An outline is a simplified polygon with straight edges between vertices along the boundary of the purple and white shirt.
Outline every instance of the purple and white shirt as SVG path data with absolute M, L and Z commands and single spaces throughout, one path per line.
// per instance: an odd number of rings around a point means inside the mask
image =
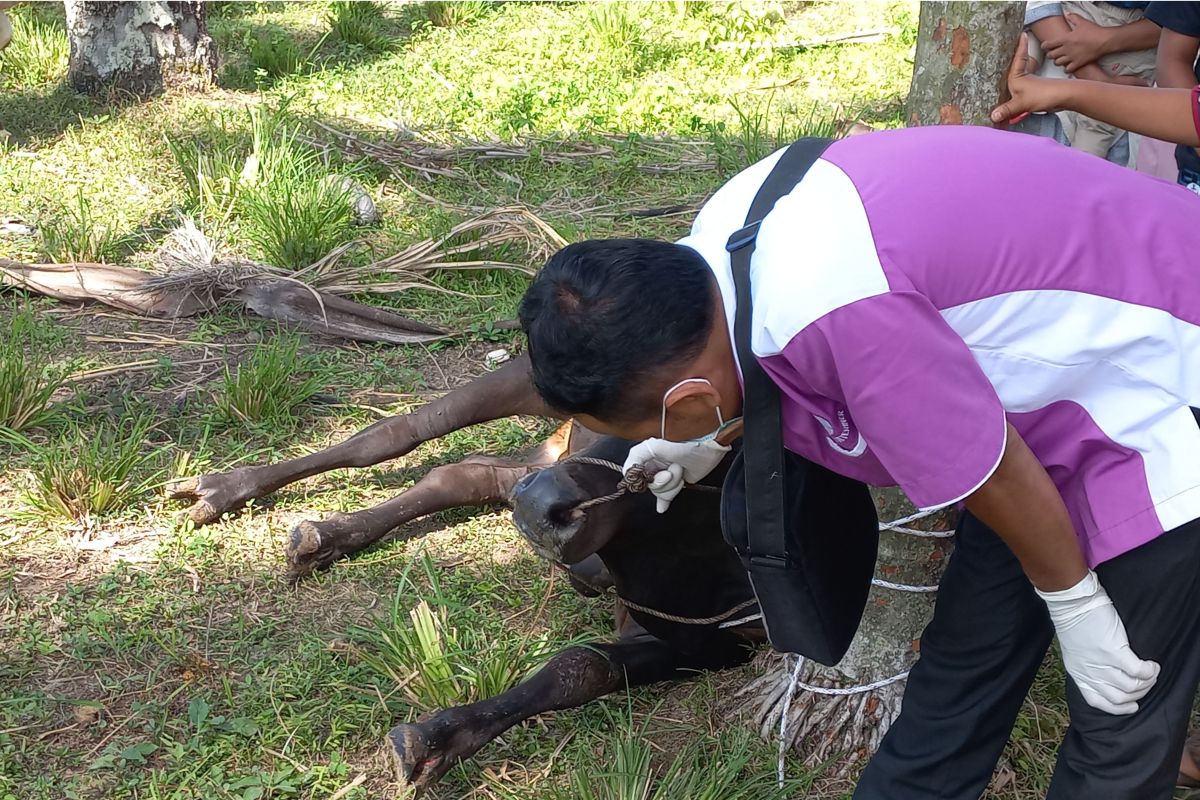
M 1006 418 L 1024 438 L 1062 494 L 1090 566 L 1112 558 L 1200 516 L 1200 429 L 1191 407 L 1200 407 L 1200 198 L 1178 187 L 1036 137 L 970 127 L 930 127 L 868 134 L 836 142 L 762 223 L 752 263 L 754 353 L 782 391 L 785 446 L 837 472 L 873 485 L 898 485 L 922 509 L 959 502 L 989 479 L 1005 449 Z M 741 225 L 757 190 L 780 155 L 776 153 L 732 178 L 701 210 L 684 244 L 701 253 L 717 277 L 731 332 L 736 298 L 725 241 Z

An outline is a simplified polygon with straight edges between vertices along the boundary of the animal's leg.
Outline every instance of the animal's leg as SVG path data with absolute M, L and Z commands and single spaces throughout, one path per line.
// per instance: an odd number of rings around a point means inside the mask
M 475 456 L 458 463 L 436 467 L 412 487 L 374 507 L 355 512 L 334 514 L 324 520 L 300 522 L 292 531 L 287 548 L 289 577 L 297 579 L 330 565 L 334 560 L 357 552 L 382 538 L 397 527 L 417 518 L 452 508 L 505 504 L 514 483 L 526 474 L 547 465 L 536 461 L 522 462 L 500 458 Z
M 703 653 L 685 654 L 667 643 L 647 635 L 613 643 L 573 647 L 554 656 L 541 670 L 519 685 L 495 697 L 469 705 L 444 710 L 423 721 L 396 726 L 389 734 L 390 749 L 397 772 L 402 778 L 422 790 L 438 781 L 455 763 L 473 756 L 480 748 L 516 724 L 535 715 L 551 711 L 578 707 L 619 689 L 686 677 L 698 670 L 727 668 L 747 661 L 751 654 L 748 648 L 722 637 Z
M 411 413 L 379 421 L 339 444 L 317 453 L 281 463 L 236 468 L 228 472 L 207 475 L 178 482 L 169 490 L 172 498 L 193 501 L 187 515 L 198 525 L 216 521 L 222 514 L 240 508 L 250 499 L 264 496 L 292 482 L 337 468 L 369 466 L 404 455 L 422 443 L 469 425 L 513 415 L 559 416 L 543 404 L 532 385 L 528 357 L 521 356 L 503 367 L 451 392 Z

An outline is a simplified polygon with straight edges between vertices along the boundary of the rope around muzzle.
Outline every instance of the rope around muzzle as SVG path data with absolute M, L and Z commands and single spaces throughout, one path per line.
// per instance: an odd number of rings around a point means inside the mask
M 639 465 L 633 466 L 627 471 L 620 465 L 608 460 L 589 456 L 577 455 L 563 459 L 560 463 L 583 463 L 608 468 L 622 475 L 616 490 L 610 494 L 588 500 L 576 506 L 574 511 L 583 512 L 593 507 L 616 500 L 627 494 L 641 493 L 648 490 L 653 479 L 652 475 Z M 698 491 L 720 492 L 722 488 L 697 484 L 687 484 L 685 488 Z

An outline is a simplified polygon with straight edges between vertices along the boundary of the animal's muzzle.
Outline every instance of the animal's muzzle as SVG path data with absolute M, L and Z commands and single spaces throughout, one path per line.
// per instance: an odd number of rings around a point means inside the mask
M 552 468 L 527 475 L 516 483 L 510 497 L 514 523 L 536 552 L 543 557 L 559 563 L 572 563 L 571 543 L 584 525 L 585 517 L 576 507 L 589 498 L 561 471 Z

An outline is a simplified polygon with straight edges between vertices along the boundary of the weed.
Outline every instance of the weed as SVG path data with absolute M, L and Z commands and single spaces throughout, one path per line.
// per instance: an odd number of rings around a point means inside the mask
M 233 216 L 241 219 L 241 235 L 256 247 L 263 260 L 275 266 L 297 269 L 311 264 L 348 239 L 354 218 L 354 206 L 346 184 L 328 173 L 319 154 L 298 141 L 299 125 L 287 115 L 286 104 L 276 109 L 261 105 L 249 111 L 250 147 L 228 144 L 211 146 L 168 138 L 169 146 L 185 179 L 187 204 L 219 235 L 221 229 Z
M 401 687 L 407 699 L 421 710 L 440 709 L 488 698 L 507 690 L 530 672 L 546 655 L 548 639 L 528 637 L 517 640 L 499 640 L 472 624 L 454 624 L 431 560 L 423 553 L 422 564 L 432 588 L 415 606 L 405 612 L 405 600 L 417 594 L 417 588 L 405 578 L 395 594 L 389 616 L 376 619 L 374 627 L 356 627 L 353 633 L 374 649 L 363 656 L 365 663 Z
M 779 3 L 752 0 L 747 2 L 717 3 L 704 10 L 716 12 L 707 15 L 707 29 L 704 41 L 717 45 L 722 45 L 745 52 L 752 49 L 759 51 L 759 57 L 769 57 L 772 50 L 771 36 L 784 19 Z
M 244 42 L 248 52 L 250 62 L 256 73 L 264 82 L 294 74 L 298 72 L 304 60 L 298 45 L 288 32 L 277 26 L 269 25 L 252 32 L 247 32 Z
M 789 116 L 774 114 L 771 108 L 773 97 L 769 96 L 765 101 L 745 108 L 735 101 L 729 102 L 738 119 L 738 127 L 731 134 L 723 124 L 710 126 L 709 131 L 720 166 L 727 171 L 737 171 L 759 161 L 782 147 L 804 137 L 833 137 L 837 131 L 837 114 L 812 105 L 806 113 Z
M 66 74 L 69 54 L 69 43 L 63 25 L 33 17 L 17 8 L 11 15 L 12 37 L 9 46 L 0 52 L 0 80 L 12 87 L 36 87 L 58 81 Z
M 62 212 L 42 221 L 40 228 L 43 239 L 43 248 L 48 258 L 58 263 L 81 262 L 96 262 L 105 263 L 117 257 L 127 240 L 106 224 L 101 222 L 93 210 L 92 202 L 84 193 L 83 188 L 78 188 L 75 204 L 68 207 Z
M 381 31 L 385 20 L 383 8 L 379 3 L 370 1 L 356 2 L 352 0 L 337 0 L 329 5 L 326 15 L 331 31 L 336 37 L 349 44 L 360 46 L 368 51 L 378 51 L 386 49 L 391 40 Z
M 487 9 L 488 3 L 481 0 L 432 0 L 422 4 L 422 10 L 425 17 L 434 27 L 449 28 L 456 28 L 471 24 L 483 16 Z
M 544 795 L 550 800 L 775 800 L 803 795 L 809 781 L 788 779 L 780 786 L 769 764 L 757 764 L 751 732 L 740 729 L 706 739 L 693 739 L 664 766 L 655 765 L 654 748 L 647 739 L 647 730 L 634 727 L 631 717 L 620 718 L 610 712 L 609 721 L 613 731 L 602 751 L 592 749 L 574 766 L 567 786 L 553 786 Z M 504 800 L 518 800 L 512 790 L 485 774 L 489 789 Z
M 145 439 L 151 428 L 151 417 L 125 417 L 115 423 L 106 423 L 91 431 L 78 426 L 49 446 L 37 445 L 18 434 L 4 434 L 7 439 L 23 445 L 34 454 L 34 462 L 31 468 L 33 483 L 25 499 L 35 510 L 47 516 L 79 521 L 110 513 L 124 507 L 150 487 L 160 472 L 144 469 L 155 457 L 154 450 L 144 451 Z
M 52 369 L 46 359 L 45 344 L 48 323 L 40 322 L 32 310 L 26 307 L 0 323 L 0 427 L 18 431 L 42 425 L 55 415 L 55 409 L 50 404 L 50 399 L 63 383 L 66 369 Z
M 321 173 L 313 155 L 294 151 L 267 180 L 248 188 L 242 197 L 241 208 L 245 226 L 243 230 L 246 239 L 256 246 L 266 262 L 279 267 L 299 269 L 310 265 L 347 240 L 352 227 L 353 207 L 348 191 L 342 182 Z
M 235 147 L 214 145 L 200 142 L 187 142 L 167 136 L 166 141 L 184 178 L 185 205 L 188 209 L 196 212 L 206 221 L 226 221 L 232 212 L 236 201 L 243 167 L 245 163 L 244 157 L 240 157 Z
M 273 426 L 292 422 L 295 408 L 316 393 L 322 384 L 321 376 L 314 374 L 297 381 L 295 376 L 306 371 L 310 361 L 299 356 L 300 338 L 290 335 L 278 337 L 269 344 L 256 348 L 248 359 L 232 371 L 226 366 L 222 387 L 216 398 L 215 405 L 218 416 L 228 421 L 239 420 L 249 425 Z
M 288 121 L 285 107 L 274 111 L 260 107 L 251 112 L 252 148 L 239 177 L 244 188 L 240 198 L 239 213 L 245 223 L 244 234 L 269 264 L 296 269 L 308 266 L 348 239 L 353 223 L 353 203 L 345 184 L 329 175 L 318 153 L 298 142 L 298 124 Z
M 587 20 L 588 30 L 608 49 L 625 52 L 632 52 L 641 40 L 641 25 L 628 3 L 618 1 L 593 3 L 589 5 Z

